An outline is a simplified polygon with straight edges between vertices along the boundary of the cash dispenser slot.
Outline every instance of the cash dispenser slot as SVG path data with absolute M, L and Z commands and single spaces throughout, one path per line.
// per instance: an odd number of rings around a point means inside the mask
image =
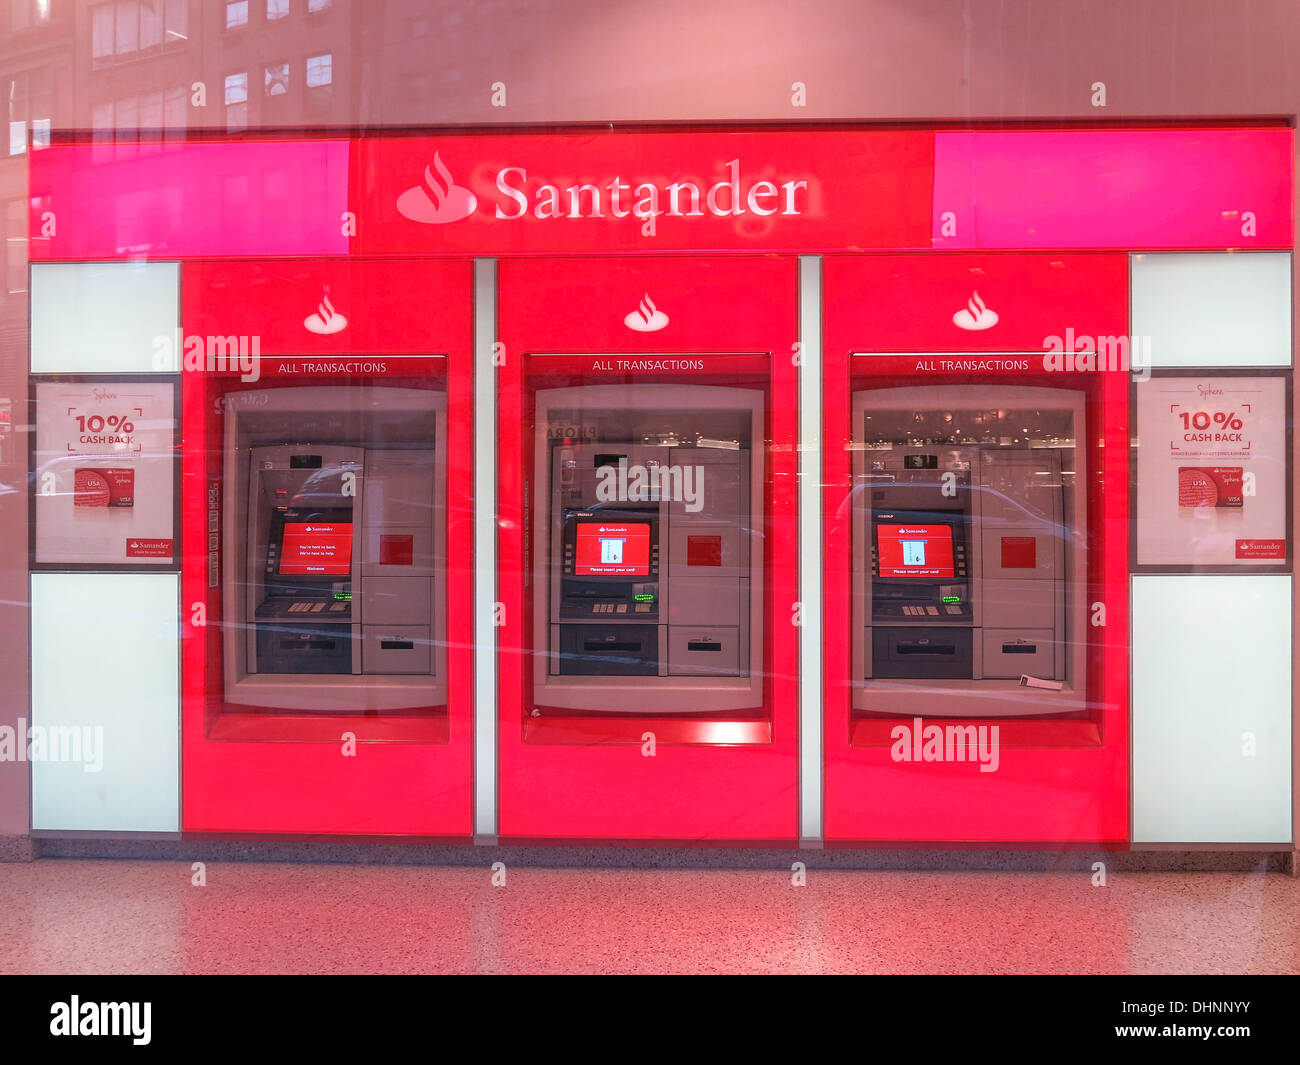
M 911 678 L 926 676 L 968 680 L 972 675 L 972 631 L 968 628 L 897 628 L 876 626 L 872 630 L 872 644 L 874 675 L 885 678 Z
M 559 625 L 560 667 L 563 676 L 658 676 L 658 631 L 656 626 L 635 624 L 612 627 L 600 625 Z

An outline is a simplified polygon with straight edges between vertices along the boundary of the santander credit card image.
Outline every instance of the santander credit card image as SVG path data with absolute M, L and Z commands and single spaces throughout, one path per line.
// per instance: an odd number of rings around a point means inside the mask
M 130 508 L 134 506 L 134 468 L 100 468 L 80 467 L 75 470 L 74 481 L 74 507 Z
M 1241 508 L 1243 504 L 1243 467 L 1180 467 L 1178 473 L 1178 503 L 1180 507 L 1192 507 Z

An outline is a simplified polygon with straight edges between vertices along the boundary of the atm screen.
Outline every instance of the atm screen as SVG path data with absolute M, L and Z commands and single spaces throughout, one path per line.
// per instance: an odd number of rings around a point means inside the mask
M 944 524 L 889 525 L 881 524 L 876 526 L 878 574 L 882 578 L 897 577 L 951 578 L 955 576 L 952 526 Z
M 617 523 L 590 521 L 577 524 L 574 572 L 576 576 L 646 576 L 650 575 L 651 527 L 650 523 Z
M 297 523 L 286 522 L 283 527 L 278 574 L 290 576 L 317 575 L 348 575 L 351 565 L 353 527 L 351 522 Z

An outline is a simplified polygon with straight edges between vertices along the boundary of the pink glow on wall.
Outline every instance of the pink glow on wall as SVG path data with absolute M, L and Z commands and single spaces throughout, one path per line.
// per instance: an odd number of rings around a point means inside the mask
M 1293 139 L 1290 129 L 1240 129 L 1206 130 L 1107 130 L 996 132 L 940 132 L 935 135 L 934 247 L 954 249 L 1094 248 L 1107 249 L 1289 248 L 1293 241 L 1291 194 Z
M 330 141 L 186 143 L 182 145 L 142 144 L 127 151 L 116 145 L 64 144 L 31 152 L 31 256 L 32 261 L 145 257 L 150 259 L 211 256 L 340 254 L 349 251 L 341 217 L 347 209 L 349 141 Z M 54 230 L 48 234 L 47 212 L 53 212 Z

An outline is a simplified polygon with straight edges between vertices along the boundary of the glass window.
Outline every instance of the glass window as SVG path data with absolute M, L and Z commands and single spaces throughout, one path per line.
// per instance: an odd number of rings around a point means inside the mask
M 287 95 L 289 88 L 289 64 L 286 62 L 267 65 L 264 72 L 264 87 L 266 95 L 276 97 Z
M 116 16 L 115 51 L 119 54 L 138 50 L 139 44 L 140 14 L 138 0 L 125 0 L 117 5 Z
M 268 20 L 276 20 L 284 18 L 288 16 L 290 12 L 290 0 L 266 0 L 266 16 Z
M 226 106 L 226 121 L 228 129 L 241 129 L 247 125 L 248 76 L 246 72 L 228 75 L 225 80 L 224 102 Z
M 237 0 L 237 2 L 230 2 L 226 4 L 226 29 L 242 28 L 248 24 L 248 0 Z
M 225 95 L 224 102 L 228 106 L 247 102 L 248 82 L 247 72 L 228 75 L 225 79 Z
M 163 5 L 147 0 L 139 5 L 139 48 L 142 50 L 161 46 L 163 33 L 162 21 L 163 17 Z
M 21 121 L 10 121 L 9 126 L 10 133 L 9 140 L 9 152 L 10 156 L 24 153 L 26 148 L 26 122 Z
M 114 31 L 114 4 L 106 3 L 92 9 L 92 58 L 99 59 L 113 55 L 115 50 Z
M 165 23 L 166 35 L 169 41 L 188 40 L 188 13 L 187 0 L 166 0 L 166 19 Z
M 307 9 L 309 13 L 319 13 L 328 10 L 331 6 L 332 0 L 308 0 Z
M 308 88 L 314 88 L 331 85 L 332 81 L 332 54 L 328 53 L 320 56 L 309 57 L 306 62 L 306 83 Z

